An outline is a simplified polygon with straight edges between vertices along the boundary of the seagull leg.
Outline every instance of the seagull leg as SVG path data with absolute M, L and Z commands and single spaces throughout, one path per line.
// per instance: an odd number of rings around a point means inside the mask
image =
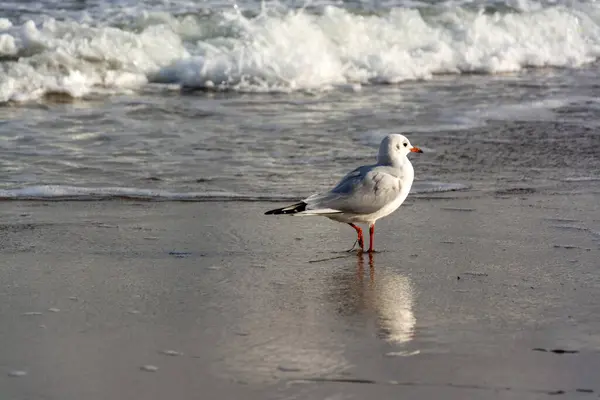
M 368 251 L 369 253 L 373 253 L 375 251 L 374 248 L 374 231 L 375 223 L 371 223 L 369 227 L 369 238 L 370 246 Z
M 357 239 L 351 249 L 347 251 L 352 251 L 357 243 L 362 251 L 364 248 L 364 242 L 362 229 L 358 226 L 352 223 L 348 224 L 353 227 L 356 230 L 357 234 Z

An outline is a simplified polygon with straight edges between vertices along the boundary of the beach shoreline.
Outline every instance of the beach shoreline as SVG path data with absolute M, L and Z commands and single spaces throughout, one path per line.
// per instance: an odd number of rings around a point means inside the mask
M 355 239 L 352 228 L 323 219 L 263 216 L 262 212 L 279 203 L 249 202 L 2 202 L 0 234 L 4 266 L 0 271 L 0 310 L 5 321 L 0 327 L 0 387 L 7 398 L 81 399 L 174 398 L 255 398 L 362 398 L 366 396 L 436 398 L 542 398 L 561 390 L 570 395 L 590 396 L 600 390 L 593 372 L 600 363 L 597 312 L 594 296 L 600 284 L 595 274 L 600 241 L 597 195 L 591 184 L 585 193 L 518 191 L 489 194 L 473 191 L 414 196 L 394 214 L 378 223 L 374 257 L 345 252 Z

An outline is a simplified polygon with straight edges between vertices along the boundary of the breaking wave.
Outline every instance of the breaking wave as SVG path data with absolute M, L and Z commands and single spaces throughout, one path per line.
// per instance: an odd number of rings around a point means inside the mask
M 33 100 L 49 94 L 60 94 L 72 97 L 142 90 L 148 83 L 170 84 L 191 89 L 256 92 L 325 91 L 341 87 L 359 90 L 362 85 L 429 79 L 436 74 L 482 73 L 495 74 L 539 67 L 575 68 L 597 60 L 600 54 L 600 4 L 571 2 L 567 5 L 542 5 L 517 9 L 511 6 L 496 9 L 450 4 L 392 8 L 378 13 L 352 12 L 336 6 L 325 6 L 317 10 L 270 8 L 251 14 L 235 7 L 221 10 L 178 13 L 162 11 L 140 12 L 131 15 L 118 11 L 105 18 L 57 19 L 47 16 L 22 22 L 5 18 L 0 19 L 0 102 Z

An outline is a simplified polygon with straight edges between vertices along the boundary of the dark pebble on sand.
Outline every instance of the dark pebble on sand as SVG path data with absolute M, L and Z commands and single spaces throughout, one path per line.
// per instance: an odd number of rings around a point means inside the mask
M 530 188 L 526 187 L 520 188 L 516 187 L 518 188 L 509 188 L 501 190 L 497 190 L 495 194 L 500 196 L 509 195 L 514 195 L 531 194 L 536 192 L 535 188 Z
M 569 350 L 559 349 L 555 349 L 550 351 L 556 354 L 576 354 L 580 352 L 576 350 Z
M 289 366 L 285 366 L 281 365 L 277 367 L 277 369 L 283 372 L 297 372 L 301 371 L 301 369 L 297 367 Z
M 547 352 L 551 352 L 557 354 L 575 354 L 580 353 L 578 352 L 580 351 L 576 350 L 554 349 L 550 350 L 543 348 L 535 348 L 531 349 L 534 351 Z
M 167 254 L 177 257 L 175 258 L 184 258 L 192 254 L 189 252 L 185 252 L 171 251 Z

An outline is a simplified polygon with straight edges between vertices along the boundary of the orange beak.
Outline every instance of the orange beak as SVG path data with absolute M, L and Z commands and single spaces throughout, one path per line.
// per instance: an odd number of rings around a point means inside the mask
M 412 152 L 419 153 L 423 153 L 423 152 L 420 148 L 416 147 L 413 147 L 409 150 Z

